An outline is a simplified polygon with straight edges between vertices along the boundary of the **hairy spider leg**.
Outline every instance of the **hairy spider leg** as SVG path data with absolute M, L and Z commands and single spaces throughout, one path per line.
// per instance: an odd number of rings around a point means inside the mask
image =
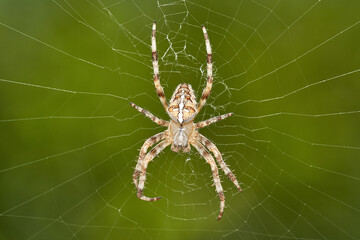
M 146 140 L 140 150 L 138 161 L 133 174 L 133 181 L 136 188 L 138 188 L 138 177 L 141 171 L 141 166 L 143 165 L 143 161 L 149 147 L 150 147 L 156 143 L 166 138 L 167 136 L 167 131 L 164 131 L 153 136 Z
M 202 28 L 204 35 L 206 48 L 207 54 L 207 82 L 206 86 L 203 91 L 202 95 L 197 108 L 197 112 L 199 113 L 199 112 L 206 102 L 207 99 L 210 94 L 212 86 L 213 81 L 212 68 L 212 51 L 210 43 L 206 29 L 203 25 Z
M 155 116 L 150 112 L 147 110 L 142 108 L 131 102 L 130 101 L 130 105 L 141 113 L 145 115 L 145 116 L 149 118 L 154 122 L 159 125 L 162 126 L 168 127 L 169 126 L 169 122 L 159 118 Z
M 198 128 L 202 128 L 214 123 L 215 123 L 233 115 L 233 113 L 229 113 L 227 114 L 223 114 L 225 115 L 218 116 L 202 121 L 195 124 L 195 126 L 198 130 Z
M 215 158 L 220 166 L 224 172 L 234 184 L 238 189 L 240 191 L 242 191 L 238 182 L 235 176 L 232 172 L 228 167 L 225 162 L 222 158 L 222 156 L 220 152 L 214 143 L 213 143 L 204 136 L 201 134 L 199 134 L 199 141 L 208 149 L 214 154 Z
M 223 189 L 220 180 L 217 166 L 214 159 L 211 155 L 200 142 L 195 142 L 191 144 L 197 149 L 197 150 L 205 159 L 210 166 L 212 171 L 213 179 L 220 201 L 220 212 L 216 220 L 220 220 L 223 214 L 224 209 L 225 205 L 225 198 Z
M 168 105 L 164 92 L 164 91 L 160 83 L 159 74 L 158 53 L 157 55 L 156 42 L 155 34 L 156 32 L 156 22 L 154 22 L 153 25 L 152 30 L 152 34 L 151 39 L 152 45 L 151 50 L 152 48 L 152 57 L 154 76 L 154 84 L 158 95 L 160 100 L 166 111 L 167 111 Z
M 162 198 L 160 197 L 150 198 L 143 195 L 144 183 L 145 185 L 146 177 L 146 173 L 147 167 L 149 162 L 155 158 L 161 151 L 169 145 L 171 144 L 171 141 L 165 140 L 158 144 L 146 155 L 144 160 L 141 166 L 139 167 L 141 168 L 138 186 L 137 187 L 138 191 L 137 192 L 137 197 L 142 200 L 147 201 L 156 201 L 160 199 Z

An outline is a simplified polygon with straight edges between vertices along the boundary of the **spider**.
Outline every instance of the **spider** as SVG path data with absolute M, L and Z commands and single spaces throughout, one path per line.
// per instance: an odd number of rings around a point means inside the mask
M 148 111 L 132 103 L 129 104 L 157 124 L 168 128 L 168 129 L 151 137 L 145 141 L 140 150 L 139 158 L 133 174 L 133 181 L 137 190 L 137 197 L 142 200 L 149 201 L 158 201 L 161 197 L 150 198 L 143 195 L 143 191 L 146 178 L 146 172 L 148 164 L 164 149 L 171 144 L 171 150 L 175 152 L 183 151 L 184 152 L 189 152 L 192 144 L 203 157 L 210 166 L 212 171 L 213 179 L 220 201 L 220 212 L 216 220 L 221 220 L 225 205 L 225 198 L 223 189 L 220 180 L 217 166 L 214 159 L 208 150 L 212 152 L 217 162 L 225 173 L 241 192 L 240 186 L 235 176 L 228 167 L 222 158 L 222 154 L 214 144 L 196 130 L 202 128 L 231 116 L 234 113 L 229 113 L 196 123 L 193 123 L 194 119 L 206 102 L 211 90 L 213 81 L 212 70 L 212 52 L 206 28 L 202 25 L 202 30 L 204 34 L 207 56 L 207 83 L 198 105 L 191 85 L 185 83 L 179 84 L 173 94 L 168 105 L 159 77 L 159 69 L 155 35 L 156 31 L 156 22 L 153 23 L 151 40 L 152 44 L 152 57 L 154 76 L 154 82 L 157 93 L 162 104 L 170 118 L 170 122 L 158 118 Z M 158 144 L 147 153 L 147 149 L 156 143 Z

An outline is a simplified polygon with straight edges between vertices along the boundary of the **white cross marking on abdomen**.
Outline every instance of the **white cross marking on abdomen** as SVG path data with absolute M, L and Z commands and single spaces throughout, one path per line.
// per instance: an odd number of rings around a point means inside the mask
M 184 119 L 183 118 L 183 112 L 185 104 L 184 102 L 185 102 L 184 90 L 182 90 L 180 100 L 179 106 L 179 110 L 178 119 L 179 123 L 183 123 Z

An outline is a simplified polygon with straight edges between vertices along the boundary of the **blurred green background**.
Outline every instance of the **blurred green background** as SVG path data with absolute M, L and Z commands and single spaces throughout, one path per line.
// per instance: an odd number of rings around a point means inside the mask
M 1 94 L 0 123 L 0 239 L 12 240 L 25 239 L 303 239 L 360 239 L 360 103 L 360 1 L 310 0 L 176 1 L 86 0 L 21 1 L 1 0 L 0 5 L 0 88 Z M 207 27 L 213 49 L 214 69 L 214 86 L 208 102 L 196 119 L 198 121 L 229 112 L 235 112 L 234 116 L 200 131 L 217 145 L 241 184 L 243 192 L 239 193 L 229 180 L 221 173 L 226 199 L 226 207 L 222 221 L 216 221 L 219 205 L 209 167 L 193 148 L 190 154 L 174 153 L 168 148 L 149 165 L 145 191 L 147 196 L 162 196 L 162 201 L 144 202 L 137 199 L 131 176 L 136 164 L 139 149 L 147 138 L 163 130 L 129 106 L 128 102 L 132 101 L 164 119 L 168 118 L 158 99 L 153 85 L 150 43 L 151 26 L 155 19 L 158 24 L 157 38 L 161 79 L 168 100 L 177 85 L 182 82 L 191 83 L 199 99 L 206 77 L 206 53 L 200 25 Z

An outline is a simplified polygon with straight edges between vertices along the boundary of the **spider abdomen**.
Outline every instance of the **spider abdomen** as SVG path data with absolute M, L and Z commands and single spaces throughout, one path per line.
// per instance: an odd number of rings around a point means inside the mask
M 167 109 L 170 116 L 173 120 L 181 124 L 191 121 L 196 115 L 197 111 L 196 112 L 196 107 L 197 105 L 194 93 L 192 87 L 188 84 L 184 83 L 179 85 L 178 85 L 172 96 L 168 109 Z

